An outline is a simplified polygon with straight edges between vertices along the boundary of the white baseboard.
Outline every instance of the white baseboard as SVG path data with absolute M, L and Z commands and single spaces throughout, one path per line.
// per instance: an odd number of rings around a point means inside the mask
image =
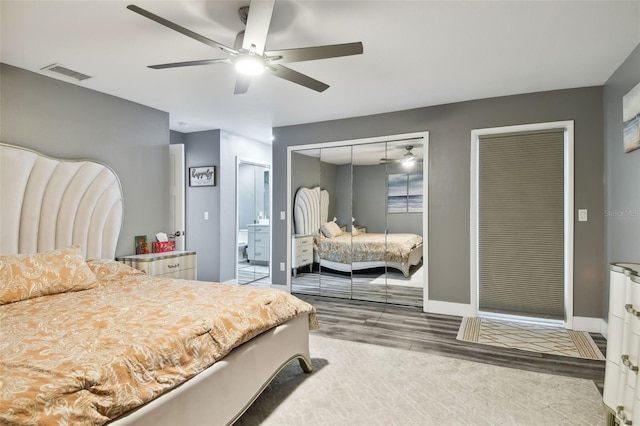
M 475 316 L 475 313 L 470 304 L 466 304 L 447 302 L 433 300 L 429 300 L 425 305 L 424 312 L 447 315 L 459 316 L 463 317 L 468 316 Z
M 600 333 L 602 334 L 604 338 L 608 340 L 608 323 L 606 320 L 602 320 L 601 329 Z
M 607 324 L 602 318 L 582 317 L 578 317 L 574 316 L 573 319 L 572 329 L 576 331 L 583 331 L 595 333 L 599 333 L 606 337 L 605 332 L 606 334 Z M 605 331 L 603 334 L 603 330 Z

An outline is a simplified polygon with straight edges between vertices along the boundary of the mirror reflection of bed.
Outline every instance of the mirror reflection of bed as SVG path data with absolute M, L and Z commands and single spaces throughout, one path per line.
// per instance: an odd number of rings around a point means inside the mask
M 292 248 L 293 266 L 291 288 L 294 293 L 353 299 L 422 307 L 424 290 L 423 246 L 423 149 L 421 140 L 401 141 L 304 149 L 293 152 L 291 159 L 291 179 L 293 207 Z M 311 264 L 297 259 L 296 248 L 305 238 L 312 240 L 313 260 Z M 411 146 L 412 161 L 405 161 L 409 142 Z

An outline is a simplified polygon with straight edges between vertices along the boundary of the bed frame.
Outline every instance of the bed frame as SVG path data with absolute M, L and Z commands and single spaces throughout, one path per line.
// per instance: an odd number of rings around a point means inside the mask
M 322 223 L 328 222 L 329 192 L 318 187 L 309 188 L 301 187 L 296 191 L 294 203 L 294 211 L 295 233 L 302 235 L 318 235 Z M 407 263 L 392 262 L 384 261 L 354 262 L 348 264 L 331 261 L 320 258 L 318 252 L 314 248 L 314 261 L 324 267 L 342 272 L 349 272 L 374 268 L 384 267 L 388 267 L 400 270 L 407 279 L 410 275 L 410 270 L 411 266 L 417 265 L 421 262 L 423 255 L 423 245 L 422 243 L 411 250 Z
M 63 248 L 73 244 L 81 244 L 85 257 L 113 259 L 123 218 L 122 189 L 117 175 L 107 166 L 88 160 L 65 160 L 53 158 L 25 148 L 0 143 L 0 254 L 28 254 Z M 184 425 L 230 425 L 240 417 L 284 366 L 294 359 L 298 359 L 303 370 L 308 373 L 312 371 L 309 350 L 309 316 L 303 315 L 261 334 L 240 346 L 208 369 L 145 405 L 122 416 L 110 423 L 117 426 Z

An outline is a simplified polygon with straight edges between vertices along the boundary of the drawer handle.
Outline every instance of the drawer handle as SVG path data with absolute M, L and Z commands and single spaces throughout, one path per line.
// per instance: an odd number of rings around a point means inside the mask
M 262 254 L 260 252 L 256 252 L 255 255 L 255 256 L 259 256 Z
M 638 372 L 638 366 L 634 366 L 632 362 L 630 361 L 629 356 L 629 355 L 621 355 L 622 363 L 632 371 L 634 372 Z
M 179 265 L 181 264 L 177 263 L 173 265 L 167 265 L 167 267 L 172 269 L 178 267 L 179 267 Z
M 259 239 L 255 239 L 255 242 L 260 242 L 263 240 Z
M 304 249 L 303 248 L 302 253 L 307 253 L 308 251 L 308 249 Z
M 626 304 L 625 307 L 626 312 L 627 312 L 637 317 L 640 317 L 640 311 L 634 309 L 632 304 Z
M 632 425 L 632 420 L 628 419 L 626 414 L 624 411 L 624 406 L 617 406 L 616 409 L 616 414 L 625 425 Z

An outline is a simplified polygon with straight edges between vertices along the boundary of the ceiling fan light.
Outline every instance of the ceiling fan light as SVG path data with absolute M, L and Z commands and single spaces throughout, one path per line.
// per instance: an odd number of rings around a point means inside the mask
M 255 76 L 263 73 L 265 67 L 262 58 L 256 55 L 246 55 L 237 59 L 235 65 L 237 71 L 242 74 L 246 75 Z

